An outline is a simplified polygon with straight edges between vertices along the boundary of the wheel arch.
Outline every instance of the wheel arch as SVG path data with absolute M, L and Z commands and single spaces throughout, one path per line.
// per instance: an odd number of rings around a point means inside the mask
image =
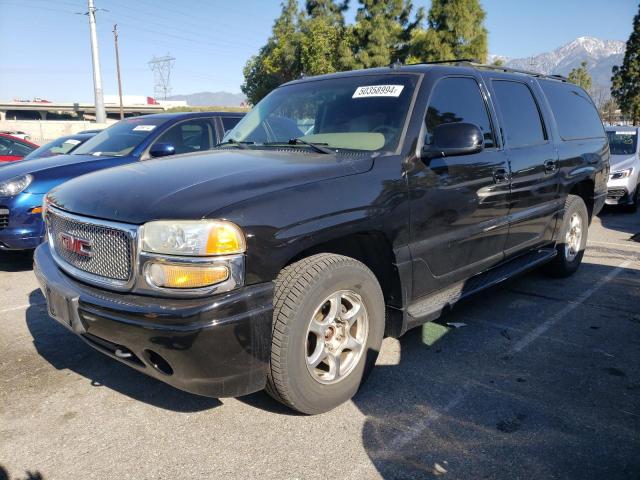
M 283 267 L 287 266 L 309 256 L 321 253 L 329 253 L 347 256 L 356 259 L 368 267 L 375 275 L 382 290 L 387 308 L 386 323 L 386 334 L 392 336 L 399 336 L 403 328 L 403 315 L 400 314 L 404 306 L 403 283 L 404 278 L 403 269 L 399 264 L 397 256 L 390 241 L 383 232 L 374 230 L 364 230 L 325 240 L 303 249 L 290 258 Z
M 568 194 L 575 195 L 581 197 L 586 205 L 589 216 L 589 221 L 590 223 L 593 215 L 595 199 L 594 200 L 595 188 L 595 182 L 591 178 L 587 178 L 578 182 L 571 187 Z

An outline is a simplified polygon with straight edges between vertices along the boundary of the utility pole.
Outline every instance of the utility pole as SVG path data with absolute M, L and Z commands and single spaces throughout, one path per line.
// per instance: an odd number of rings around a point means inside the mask
M 119 95 L 120 117 L 121 120 L 124 119 L 123 98 L 122 95 L 122 87 L 120 71 L 119 53 L 118 44 L 118 37 L 117 24 L 114 24 L 113 30 L 115 46 L 116 64 L 117 73 L 118 89 Z
M 94 88 L 95 106 L 95 118 L 97 123 L 106 123 L 106 115 L 104 103 L 100 66 L 96 26 L 95 11 L 94 0 L 88 0 L 88 10 L 87 14 L 89 18 L 90 33 L 92 56 Z

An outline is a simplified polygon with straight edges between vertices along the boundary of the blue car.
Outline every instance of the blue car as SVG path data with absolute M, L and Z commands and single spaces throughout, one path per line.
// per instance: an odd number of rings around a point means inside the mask
M 23 250 L 36 248 L 43 240 L 45 232 L 41 216 L 43 196 L 52 188 L 68 180 L 93 171 L 170 155 L 209 150 L 219 143 L 226 132 L 235 126 L 244 114 L 236 112 L 200 112 L 194 113 L 159 114 L 125 119 L 102 131 L 75 149 L 72 154 L 55 156 L 18 162 L 0 168 L 0 250 Z

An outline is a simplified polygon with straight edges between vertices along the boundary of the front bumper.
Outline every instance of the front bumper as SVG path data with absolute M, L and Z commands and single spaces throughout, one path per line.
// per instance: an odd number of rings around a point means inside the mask
M 43 242 L 45 235 L 45 227 L 40 213 L 31 213 L 31 210 L 42 205 L 43 195 L 41 194 L 22 193 L 15 197 L 7 198 L 0 198 L 0 209 L 3 212 L 8 210 L 8 223 L 4 217 L 0 223 L 0 250 L 22 250 L 33 249 Z
M 270 352 L 272 313 L 273 285 L 269 282 L 240 288 L 236 290 L 206 298 L 190 299 L 168 299 L 113 292 L 89 286 L 72 279 L 58 268 L 50 254 L 48 243 L 38 247 L 34 255 L 34 270 L 47 301 L 50 314 L 95 349 L 140 371 L 182 390 L 210 397 L 235 397 L 261 390 L 265 385 Z
M 636 188 L 637 178 L 636 175 L 622 179 L 610 179 L 607 184 L 607 193 L 606 204 L 611 205 L 625 205 L 633 203 Z

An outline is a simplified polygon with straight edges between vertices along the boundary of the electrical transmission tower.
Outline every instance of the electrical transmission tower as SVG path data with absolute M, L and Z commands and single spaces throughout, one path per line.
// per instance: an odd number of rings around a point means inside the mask
M 169 95 L 170 95 L 171 91 L 170 81 L 171 71 L 176 59 L 168 54 L 162 57 L 158 57 L 154 56 L 148 63 L 150 68 L 154 74 L 154 97 L 157 99 L 161 98 L 166 100 Z

